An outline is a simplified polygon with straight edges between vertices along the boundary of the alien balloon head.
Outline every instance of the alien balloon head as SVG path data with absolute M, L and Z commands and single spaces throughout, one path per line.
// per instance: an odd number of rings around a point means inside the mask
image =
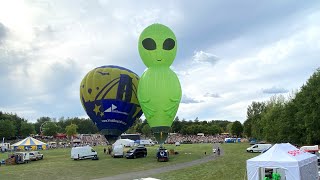
M 144 63 L 147 67 L 161 66 L 170 67 L 170 66 L 173 62 L 175 58 L 177 50 L 177 43 L 176 38 L 174 34 L 171 29 L 168 28 L 168 27 L 161 24 L 153 24 L 144 29 L 144 30 L 141 34 L 139 39 L 139 43 L 138 47 L 140 56 Z

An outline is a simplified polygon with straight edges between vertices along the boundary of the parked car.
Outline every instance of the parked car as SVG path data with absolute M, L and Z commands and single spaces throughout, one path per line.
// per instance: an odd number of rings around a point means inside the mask
M 37 158 L 37 160 L 42 160 L 43 158 L 43 154 L 42 154 L 38 151 L 32 151 L 30 152 L 34 153 Z
M 125 156 L 127 159 L 132 158 L 145 157 L 147 156 L 147 149 L 144 147 L 139 147 L 132 149 L 127 152 Z
M 167 149 L 163 148 L 159 148 L 157 152 L 157 160 L 158 162 L 162 161 L 160 162 L 165 162 L 169 161 L 169 151 L 168 153 Z
M 180 142 L 175 142 L 175 146 L 180 146 Z
M 38 159 L 37 153 L 36 155 L 32 150 L 31 152 L 27 152 L 29 153 L 29 157 L 30 161 L 37 161 Z
M 139 145 L 147 146 L 146 145 L 154 146 L 155 143 L 150 139 L 148 140 L 141 140 L 137 141 L 139 142 Z
M 270 144 L 256 144 L 252 146 L 248 148 L 247 147 L 247 152 L 261 152 L 266 149 L 270 148 L 272 145 Z

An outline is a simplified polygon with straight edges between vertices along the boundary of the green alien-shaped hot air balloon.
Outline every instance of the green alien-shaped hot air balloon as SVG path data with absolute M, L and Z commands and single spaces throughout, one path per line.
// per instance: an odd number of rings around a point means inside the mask
M 168 133 L 178 109 L 182 93 L 179 80 L 177 76 L 170 68 L 170 66 L 173 62 L 175 58 L 177 50 L 177 43 L 176 38 L 172 30 L 161 24 L 153 24 L 144 29 L 139 38 L 139 43 L 138 47 L 140 56 L 147 68 L 140 79 L 138 87 L 138 98 L 143 112 L 158 142 L 161 144 L 166 140 Z

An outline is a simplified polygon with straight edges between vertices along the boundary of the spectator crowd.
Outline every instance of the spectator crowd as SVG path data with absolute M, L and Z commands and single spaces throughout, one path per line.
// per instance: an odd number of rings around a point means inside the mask
M 220 142 L 220 143 L 224 142 L 224 139 L 230 136 L 226 135 L 184 135 L 176 133 L 172 133 L 174 134 L 170 134 L 166 142 L 166 143 L 171 144 L 173 144 L 177 142 L 184 143 L 216 143 Z

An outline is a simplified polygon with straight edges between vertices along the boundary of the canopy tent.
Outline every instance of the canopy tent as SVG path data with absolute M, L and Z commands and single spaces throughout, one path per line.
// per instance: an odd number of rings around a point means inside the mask
M 134 146 L 135 141 L 134 141 L 130 139 L 119 139 L 111 146 L 115 146 L 120 145 L 127 147 L 131 147 Z
M 25 139 L 18 142 L 12 145 L 12 147 L 15 149 L 13 150 L 22 149 L 29 149 L 36 150 L 47 149 L 47 144 L 40 141 L 31 137 L 29 137 L 25 138 Z
M 281 144 L 275 144 L 274 146 L 264 153 L 251 159 L 247 160 L 247 174 L 248 180 L 261 180 L 266 168 L 276 169 L 279 174 L 283 177 L 288 180 L 309 180 L 314 179 L 314 180 L 318 179 L 317 157 L 315 155 L 301 151 L 294 146 L 289 143 L 283 143 Z

